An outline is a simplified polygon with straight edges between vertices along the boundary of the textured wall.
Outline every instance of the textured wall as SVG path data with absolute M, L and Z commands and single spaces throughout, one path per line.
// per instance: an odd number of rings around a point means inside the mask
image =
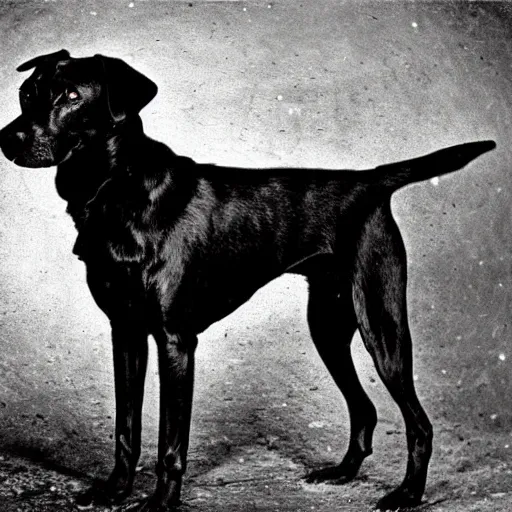
M 400 191 L 393 197 L 393 210 L 405 238 L 409 259 L 409 312 L 415 344 L 417 387 L 435 423 L 464 424 L 469 428 L 506 437 L 512 430 L 511 273 L 511 151 L 511 16 L 506 5 L 450 3 L 346 3 L 334 1 L 161 2 L 147 1 L 125 2 L 21 2 L 0 4 L 0 126 L 18 114 L 17 89 L 24 77 L 14 67 L 34 55 L 66 48 L 76 57 L 102 53 L 123 58 L 157 82 L 160 94 L 142 113 L 148 134 L 198 161 L 248 166 L 293 166 L 359 169 L 422 154 L 457 142 L 494 138 L 499 148 L 458 173 Z M 75 232 L 53 185 L 54 169 L 23 170 L 0 158 L 0 437 L 4 445 L 83 468 L 100 460 L 101 449 L 110 448 L 113 402 L 108 323 L 89 297 L 82 264 L 71 255 Z M 208 422 L 208 406 L 224 414 L 223 401 L 230 378 L 240 385 L 251 373 L 257 395 L 269 385 L 261 376 L 263 369 L 285 390 L 295 378 L 303 386 L 320 385 L 322 395 L 309 396 L 309 407 L 331 419 L 341 413 L 323 405 L 337 403 L 338 397 L 309 343 L 304 314 L 307 287 L 299 277 L 284 277 L 259 293 L 248 305 L 202 335 L 198 355 L 196 423 Z M 355 350 L 367 385 L 383 417 L 396 421 L 397 413 L 368 364 L 368 358 L 359 345 Z M 154 360 L 148 385 L 147 420 L 148 443 L 153 447 L 157 413 Z M 243 416 L 242 408 L 231 407 L 231 414 Z

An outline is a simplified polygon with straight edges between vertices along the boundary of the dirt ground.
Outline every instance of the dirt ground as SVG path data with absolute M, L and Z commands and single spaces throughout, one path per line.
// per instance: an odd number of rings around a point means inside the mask
M 512 12 L 507 2 L 342 2 L 334 0 L 162 1 L 25 0 L 0 2 L 0 127 L 18 115 L 17 89 L 24 77 L 14 68 L 35 55 L 65 48 L 75 57 L 101 53 L 122 58 L 158 83 L 159 95 L 142 113 L 147 133 L 196 160 L 251 167 L 292 166 L 360 169 L 424 153 L 456 143 L 493 137 L 499 148 L 460 173 L 400 191 L 393 199 L 393 211 L 405 239 L 409 261 L 409 315 L 415 346 L 415 375 L 418 393 L 435 426 L 434 450 L 422 510 L 441 512 L 512 511 L 512 350 L 510 342 L 511 295 L 511 184 Z M 354 482 L 344 486 L 306 484 L 301 478 L 309 469 L 341 460 L 349 429 L 344 403 L 310 343 L 305 317 L 307 285 L 299 276 L 285 276 L 267 286 L 229 318 L 211 327 L 200 338 L 189 465 L 181 509 L 197 512 L 238 511 L 364 511 L 400 482 L 405 470 L 405 437 L 401 417 L 379 380 L 357 335 L 353 353 L 364 385 L 379 410 L 373 453 Z M 53 185 L 54 170 L 23 170 L 0 158 L 0 509 L 7 512 L 73 511 L 73 496 L 97 477 L 106 477 L 113 461 L 113 385 L 108 323 L 90 299 L 81 264 L 71 253 L 75 232 Z M 145 404 L 143 449 L 134 496 L 123 506 L 126 510 L 153 490 L 158 416 L 158 389 L 154 350 L 152 346 Z

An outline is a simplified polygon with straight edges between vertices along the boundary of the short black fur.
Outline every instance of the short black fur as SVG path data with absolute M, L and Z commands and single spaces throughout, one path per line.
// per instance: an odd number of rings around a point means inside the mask
M 140 510 L 165 511 L 178 504 L 187 455 L 192 399 L 194 355 L 198 334 L 248 300 L 260 287 L 287 271 L 305 275 L 309 282 L 308 321 L 314 343 L 347 402 L 351 421 L 350 443 L 346 455 L 339 465 L 310 473 L 308 482 L 330 481 L 347 482 L 354 478 L 365 457 L 372 453 L 372 435 L 377 420 L 375 408 L 359 383 L 350 353 L 350 343 L 357 327 L 382 379 L 405 417 L 408 450 L 407 472 L 402 483 L 379 501 L 378 507 L 389 511 L 421 503 L 432 446 L 432 427 L 415 394 L 412 371 L 412 349 L 406 309 L 406 258 L 404 246 L 390 209 L 391 193 L 410 183 L 454 171 L 495 146 L 492 141 L 463 144 L 419 158 L 366 171 L 286 169 L 249 170 L 198 164 L 144 135 L 139 113 L 157 91 L 155 84 L 120 60 L 102 56 L 74 60 L 65 50 L 26 62 L 19 70 L 35 69 L 21 87 L 22 114 L 0 132 L 0 146 L 7 158 L 24 167 L 57 166 L 56 189 L 66 201 L 78 231 L 74 252 L 86 263 L 88 285 L 99 307 L 108 315 L 112 328 L 116 398 L 115 468 L 106 483 L 96 484 L 77 500 L 81 503 L 119 501 L 130 494 L 140 451 L 142 397 L 147 358 L 147 337 L 153 334 L 158 348 L 161 389 L 157 491 Z

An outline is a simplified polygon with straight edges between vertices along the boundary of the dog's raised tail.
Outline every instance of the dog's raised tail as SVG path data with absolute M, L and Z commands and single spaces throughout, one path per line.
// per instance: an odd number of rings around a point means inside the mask
M 495 148 L 497 144 L 491 140 L 473 142 L 452 146 L 418 158 L 380 166 L 370 171 L 371 175 L 371 181 L 378 186 L 388 188 L 391 192 L 409 184 L 429 179 L 459 170 L 479 156 Z

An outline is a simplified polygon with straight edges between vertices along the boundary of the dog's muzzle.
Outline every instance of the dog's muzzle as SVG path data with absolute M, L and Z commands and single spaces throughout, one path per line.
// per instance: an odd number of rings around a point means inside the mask
M 28 126 L 21 117 L 15 120 L 0 131 L 0 147 L 6 158 L 18 165 L 23 167 L 34 168 L 49 167 L 55 165 L 54 145 L 50 137 L 41 130 L 33 126 Z

